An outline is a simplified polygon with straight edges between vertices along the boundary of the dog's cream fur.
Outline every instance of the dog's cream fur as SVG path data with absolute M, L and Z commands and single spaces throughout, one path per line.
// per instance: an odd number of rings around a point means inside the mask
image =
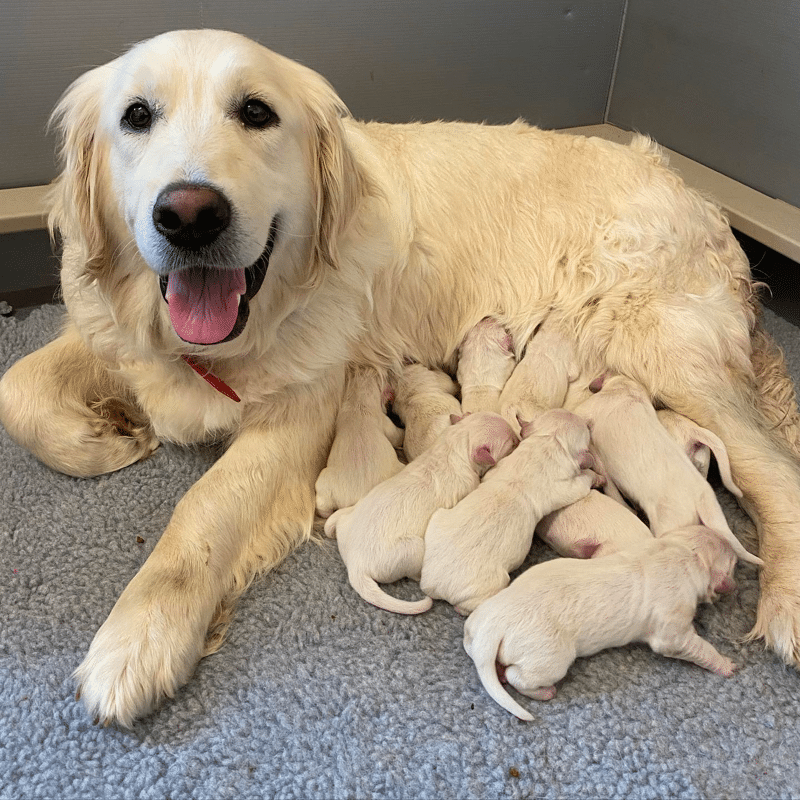
M 730 546 L 708 528 L 696 526 L 671 532 L 660 539 L 642 541 L 619 553 L 592 560 L 556 559 L 530 567 L 507 588 L 478 607 L 465 624 L 464 647 L 476 665 L 480 679 L 491 697 L 517 717 L 530 721 L 534 717 L 511 698 L 502 687 L 496 672 L 496 661 L 505 667 L 506 678 L 518 691 L 534 699 L 549 700 L 557 693 L 554 684 L 563 678 L 574 659 L 633 642 L 646 642 L 657 653 L 690 661 L 719 675 L 731 676 L 735 665 L 697 634 L 692 624 L 698 601 L 711 601 L 717 592 L 732 591 L 736 556 Z
M 415 614 L 427 611 L 433 603 L 429 597 L 419 601 L 402 601 L 383 592 L 377 583 L 392 583 L 406 576 L 419 581 L 425 547 L 423 539 L 428 522 L 437 509 L 449 509 L 478 487 L 483 474 L 512 451 L 519 441 L 508 423 L 499 415 L 489 412 L 472 414 L 462 418 L 439 436 L 432 446 L 395 476 L 377 485 L 354 506 L 336 511 L 325 523 L 325 534 L 336 538 L 341 556 L 347 568 L 350 583 L 362 598 L 379 607 L 396 613 Z
M 719 209 L 683 184 L 651 141 L 638 135 L 629 146 L 539 130 L 520 122 L 501 127 L 447 122 L 400 125 L 358 122 L 346 116 L 339 97 L 319 75 L 236 34 L 208 30 L 165 33 L 77 79 L 57 106 L 54 121 L 61 135 L 62 171 L 54 186 L 52 224 L 64 237 L 62 284 L 69 317 L 63 336 L 12 366 L 0 384 L 0 418 L 11 436 L 56 470 L 83 477 L 119 469 L 149 454 L 159 439 L 188 443 L 229 436 L 230 449 L 183 498 L 159 543 L 100 629 L 77 673 L 87 708 L 101 719 L 129 724 L 188 679 L 199 657 L 219 646 L 235 600 L 257 571 L 271 568 L 312 532 L 315 482 L 330 448 L 346 362 L 398 372 L 406 359 L 453 370 L 456 349 L 472 326 L 491 314 L 519 341 L 527 341 L 543 318 L 574 335 L 577 359 L 585 375 L 606 369 L 632 376 L 658 401 L 718 434 L 727 446 L 734 477 L 757 524 L 765 567 L 755 636 L 762 636 L 790 664 L 800 660 L 800 421 L 782 355 L 758 325 L 748 264 Z M 250 303 L 250 318 L 241 335 L 221 345 L 187 345 L 173 332 L 157 276 L 169 269 L 150 223 L 154 199 L 168 182 L 202 179 L 225 193 L 236 213 L 237 233 L 223 267 L 246 267 L 265 244 L 271 219 L 280 214 L 280 227 L 264 284 Z M 269 101 L 281 123 L 258 131 L 245 128 L 230 110 L 250 95 Z M 160 113 L 146 134 L 130 134 L 119 127 L 126 108 L 140 96 Z M 216 392 L 180 360 L 190 353 L 239 393 L 239 404 Z
M 561 409 L 537 413 L 533 420 L 522 426 L 523 440 L 515 450 L 486 475 L 480 486 L 451 508 L 441 508 L 433 514 L 425 532 L 425 544 L 420 583 L 421 590 L 431 598 L 447 600 L 460 614 L 469 614 L 482 602 L 505 588 L 509 582 L 509 573 L 520 566 L 529 552 L 536 525 L 546 514 L 582 499 L 587 495 L 598 476 L 585 466 L 591 459 L 588 452 L 589 432 L 584 422 L 572 414 Z

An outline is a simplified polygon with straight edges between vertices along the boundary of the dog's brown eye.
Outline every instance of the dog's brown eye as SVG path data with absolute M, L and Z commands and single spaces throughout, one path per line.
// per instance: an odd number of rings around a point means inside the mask
M 251 99 L 244 102 L 239 112 L 240 118 L 245 125 L 256 128 L 262 128 L 278 123 L 278 118 L 274 111 L 266 104 L 259 100 Z
M 142 130 L 150 127 L 152 120 L 152 114 L 149 108 L 144 103 L 138 102 L 132 104 L 127 108 L 123 117 L 123 123 L 135 130 Z

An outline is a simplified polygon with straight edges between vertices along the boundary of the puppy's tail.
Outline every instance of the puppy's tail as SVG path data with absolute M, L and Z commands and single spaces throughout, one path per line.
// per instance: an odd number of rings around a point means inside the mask
M 763 566 L 763 561 L 746 550 L 732 532 L 713 492 L 705 492 L 698 505 L 698 514 L 701 524 L 711 529 L 726 542 L 730 545 L 737 557 L 745 562 L 759 566 Z
M 498 676 L 496 664 L 497 656 L 502 640 L 502 636 L 479 636 L 473 639 L 468 632 L 465 636 L 464 646 L 467 652 L 474 661 L 478 675 L 484 687 L 490 696 L 502 707 L 520 719 L 527 721 L 533 721 L 534 717 L 511 697 L 503 687 Z
M 404 601 L 394 597 L 382 591 L 376 581 L 370 576 L 363 574 L 357 575 L 349 574 L 350 583 L 358 594 L 365 600 L 375 606 L 394 613 L 409 615 L 424 613 L 432 607 L 433 601 L 429 596 L 419 601 Z

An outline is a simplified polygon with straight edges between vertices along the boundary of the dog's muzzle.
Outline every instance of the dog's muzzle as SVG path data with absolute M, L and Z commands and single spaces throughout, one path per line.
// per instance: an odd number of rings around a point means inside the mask
M 192 344 L 209 345 L 228 341 L 238 336 L 245 327 L 249 314 L 249 302 L 260 289 L 267 272 L 277 233 L 278 219 L 277 214 L 272 221 L 266 245 L 257 261 L 249 267 L 240 269 L 207 267 L 192 267 L 174 270 L 159 279 L 162 295 L 168 304 L 171 323 L 177 335 L 183 340 Z M 186 237 L 188 233 L 177 234 Z

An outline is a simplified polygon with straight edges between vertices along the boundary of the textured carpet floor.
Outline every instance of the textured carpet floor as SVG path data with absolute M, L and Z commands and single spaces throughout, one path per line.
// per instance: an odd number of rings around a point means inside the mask
M 748 798 L 800 797 L 800 676 L 760 646 L 737 643 L 754 621 L 758 585 L 753 568 L 738 568 L 739 591 L 699 611 L 697 630 L 742 667 L 727 681 L 688 664 L 657 656 L 644 646 L 628 646 L 576 662 L 551 703 L 528 702 L 538 719 L 524 724 L 503 711 L 485 693 L 461 644 L 463 622 L 441 602 L 429 614 L 409 619 L 371 608 L 351 591 L 334 545 L 307 544 L 244 595 L 224 649 L 201 662 L 192 681 L 173 699 L 130 731 L 94 727 L 76 700 L 70 676 L 117 597 L 153 548 L 178 499 L 219 453 L 163 446 L 147 461 L 99 479 L 77 480 L 48 470 L 0 431 L 0 628 L 0 798 L 193 798 L 489 798 L 493 797 Z M 24 320 L 0 319 L 0 371 L 56 334 L 61 316 L 57 307 L 45 307 Z M 769 313 L 766 324 L 786 350 L 795 379 L 800 378 L 800 330 Z M 542 545 L 535 545 L 532 559 L 549 557 Z M 398 589 L 411 597 L 413 586 Z

